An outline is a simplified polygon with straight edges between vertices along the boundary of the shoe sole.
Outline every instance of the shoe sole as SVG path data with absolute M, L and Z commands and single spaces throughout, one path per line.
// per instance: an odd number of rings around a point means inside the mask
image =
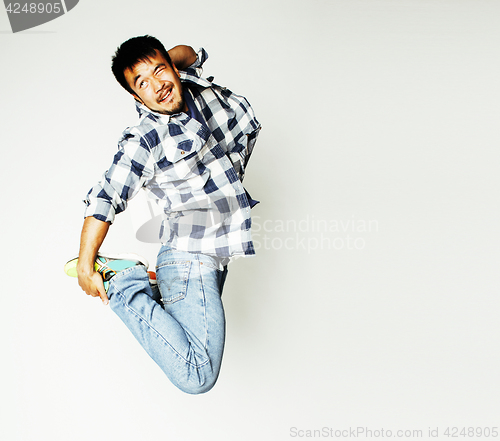
M 126 260 L 131 261 L 137 262 L 143 265 L 147 268 L 149 267 L 149 263 L 146 259 L 139 255 L 130 253 L 128 254 L 114 254 L 102 253 L 98 252 L 97 257 L 102 257 L 110 259 Z M 64 265 L 64 270 L 67 275 L 71 277 L 78 277 L 77 271 L 78 255 L 69 261 Z

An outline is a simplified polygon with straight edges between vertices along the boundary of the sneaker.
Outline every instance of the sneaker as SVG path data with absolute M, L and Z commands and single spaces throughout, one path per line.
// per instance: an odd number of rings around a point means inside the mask
M 156 273 L 152 271 L 148 271 L 148 275 L 150 284 L 153 285 L 157 285 Z
M 149 264 L 147 260 L 139 255 L 131 254 L 119 254 L 115 255 L 100 253 L 98 253 L 95 261 L 94 268 L 96 271 L 102 275 L 104 284 L 105 291 L 107 292 L 109 285 L 109 280 L 119 272 L 131 267 L 138 265 L 142 265 L 148 268 Z M 72 277 L 78 277 L 77 270 L 78 257 L 75 257 L 66 263 L 64 269 L 66 274 Z

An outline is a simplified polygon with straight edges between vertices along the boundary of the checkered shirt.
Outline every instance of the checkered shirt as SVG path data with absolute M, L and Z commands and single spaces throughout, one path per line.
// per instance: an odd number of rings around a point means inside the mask
M 248 101 L 243 97 L 213 83 L 211 79 L 201 79 L 201 68 L 208 56 L 204 49 L 200 49 L 196 62 L 180 74 L 185 93 L 190 93 L 198 110 L 206 121 L 206 126 L 184 113 L 165 115 L 152 111 L 140 103 L 136 104 L 140 119 L 139 124 L 124 131 L 111 166 L 104 174 L 102 180 L 89 191 L 85 200 L 86 205 L 85 216 L 93 216 L 99 220 L 112 223 L 115 215 L 126 209 L 128 200 L 134 197 L 141 188 L 160 206 L 164 214 L 159 236 L 160 242 L 169 243 L 173 249 L 222 257 L 256 254 L 251 238 L 250 202 L 242 183 L 248 161 L 260 130 L 260 126 Z

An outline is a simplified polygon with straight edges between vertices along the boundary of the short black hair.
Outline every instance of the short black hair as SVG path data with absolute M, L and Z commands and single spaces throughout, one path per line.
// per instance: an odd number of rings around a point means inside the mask
M 126 81 L 124 73 L 126 69 L 130 69 L 140 61 L 145 61 L 150 57 L 155 56 L 157 51 L 166 59 L 168 63 L 172 66 L 171 58 L 163 45 L 157 38 L 148 35 L 130 38 L 120 45 L 117 49 L 112 59 L 112 71 L 115 77 L 125 90 L 134 95 L 134 92 Z

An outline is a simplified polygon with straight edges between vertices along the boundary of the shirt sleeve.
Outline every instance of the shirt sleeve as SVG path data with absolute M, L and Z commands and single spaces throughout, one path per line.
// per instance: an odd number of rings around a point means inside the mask
M 256 118 L 253 110 L 248 101 L 243 97 L 226 90 L 223 93 L 227 98 L 233 109 L 235 109 L 237 124 L 232 121 L 228 127 L 232 134 L 235 141 L 229 148 L 227 154 L 230 158 L 237 173 L 241 181 L 243 180 L 247 166 L 262 126 Z
M 113 223 L 115 215 L 125 210 L 127 206 L 127 201 L 134 197 L 140 189 L 154 177 L 154 163 L 149 146 L 143 137 L 126 130 L 118 146 L 118 151 L 114 156 L 112 165 L 103 175 L 102 180 L 89 191 L 84 201 L 86 207 L 84 217 L 92 216 L 101 221 Z
M 194 75 L 200 78 L 203 72 L 203 65 L 208 58 L 208 54 L 204 48 L 200 48 L 197 53 L 197 58 L 195 62 L 183 70 L 185 72 L 188 74 Z

